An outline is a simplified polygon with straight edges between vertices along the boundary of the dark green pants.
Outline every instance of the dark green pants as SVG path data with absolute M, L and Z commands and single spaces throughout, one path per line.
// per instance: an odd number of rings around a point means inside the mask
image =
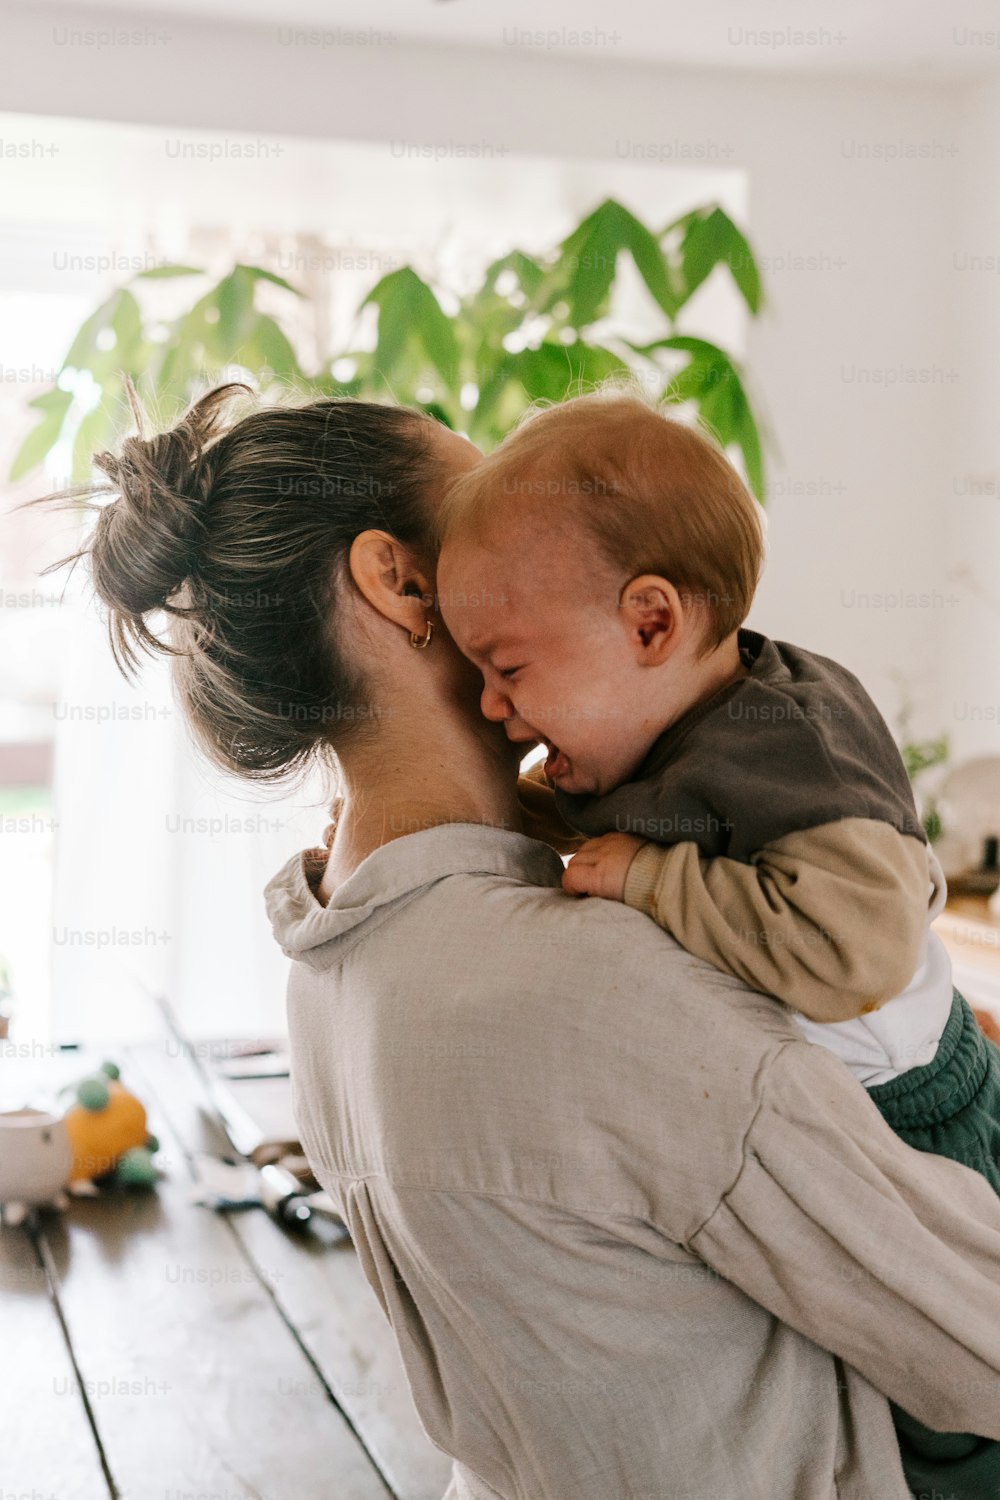
M 867 1091 L 885 1119 L 901 1138 L 914 1148 L 951 1158 L 983 1174 L 1000 1195 L 1000 1050 L 983 1036 L 968 1005 L 956 991 L 950 1017 L 933 1062 Z M 917 1500 L 997 1500 L 1000 1495 L 1000 1443 L 965 1434 L 936 1433 L 893 1405 L 893 1412 L 907 1481 Z

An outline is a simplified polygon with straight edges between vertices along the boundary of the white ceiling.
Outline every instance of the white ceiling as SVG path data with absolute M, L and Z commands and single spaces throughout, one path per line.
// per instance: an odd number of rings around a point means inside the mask
M 583 7 L 575 0 L 323 0 L 98 0 L 99 5 L 137 16 L 188 14 L 275 25 L 320 28 L 328 34 L 365 32 L 451 44 L 520 49 L 541 55 L 564 53 L 601 63 L 626 58 L 696 66 L 841 74 L 861 71 L 917 77 L 966 76 L 1000 68 L 1000 7 L 991 0 L 839 0 L 835 6 L 806 0 L 627 0 Z M 64 0 L 79 11 L 94 9 L 93 0 Z M 549 33 L 549 40 L 518 40 L 518 33 Z

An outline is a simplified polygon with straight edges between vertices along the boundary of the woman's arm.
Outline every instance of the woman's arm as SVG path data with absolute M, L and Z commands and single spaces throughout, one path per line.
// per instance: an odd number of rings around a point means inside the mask
M 983 1177 L 948 1160 L 911 1150 L 890 1130 L 866 1096 L 852 1090 L 852 1112 L 845 1114 L 847 1076 L 839 1062 L 821 1049 L 792 1042 L 778 1053 L 766 1075 L 762 1105 L 746 1137 L 743 1170 L 714 1213 L 689 1241 L 689 1247 L 717 1271 L 786 1322 L 849 1363 L 899 1405 L 933 1428 L 1000 1439 L 1000 1201 Z

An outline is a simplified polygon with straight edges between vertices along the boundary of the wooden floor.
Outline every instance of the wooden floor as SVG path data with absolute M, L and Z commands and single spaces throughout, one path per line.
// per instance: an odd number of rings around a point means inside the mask
M 329 1234 L 285 1230 L 258 1209 L 223 1216 L 190 1202 L 192 1152 L 231 1150 L 206 1110 L 200 1074 L 175 1041 L 116 1051 L 124 1078 L 146 1103 L 166 1175 L 154 1192 L 123 1192 L 111 1199 L 74 1200 L 66 1215 L 45 1215 L 40 1231 L 0 1227 L 0 1493 L 64 1500 L 351 1500 L 441 1500 L 451 1467 L 419 1427 L 393 1339 L 349 1245 L 334 1245 Z

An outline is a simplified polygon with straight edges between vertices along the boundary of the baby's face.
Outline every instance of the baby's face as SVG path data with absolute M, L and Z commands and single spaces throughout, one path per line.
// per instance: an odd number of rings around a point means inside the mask
M 483 673 L 482 713 L 491 720 L 503 722 L 508 738 L 528 746 L 542 741 L 547 748 L 546 773 L 561 790 L 576 793 L 604 793 L 624 780 L 644 756 L 657 732 L 643 708 L 641 673 L 630 650 L 614 583 L 587 565 L 572 546 L 525 545 L 524 537 L 486 547 L 460 538 L 445 544 L 438 564 L 437 583 L 441 613 L 458 647 Z

